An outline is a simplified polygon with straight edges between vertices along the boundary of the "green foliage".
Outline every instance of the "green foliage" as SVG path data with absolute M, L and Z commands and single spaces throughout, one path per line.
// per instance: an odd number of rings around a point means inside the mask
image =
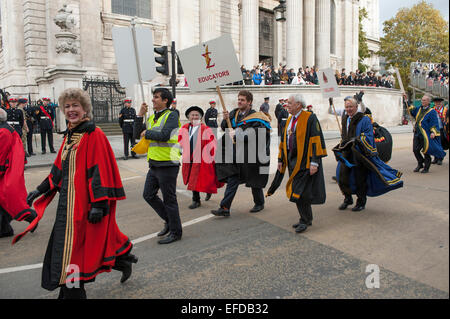
M 389 64 L 399 68 L 400 73 L 406 90 L 409 82 L 409 67 L 412 62 L 420 61 L 437 63 L 449 60 L 449 26 L 437 9 L 425 1 L 421 1 L 411 8 L 401 8 L 397 13 L 395 17 L 383 23 L 383 29 L 385 36 L 381 38 L 381 44 L 380 55 L 385 57 Z
M 368 67 L 367 65 L 363 63 L 363 60 L 369 57 L 370 57 L 370 52 L 368 48 L 366 34 L 364 30 L 363 29 L 363 20 L 368 18 L 368 14 L 365 8 L 360 8 L 359 13 L 359 50 L 358 52 L 359 56 L 358 65 L 358 69 L 362 71 L 362 72 L 366 72 L 366 71 Z

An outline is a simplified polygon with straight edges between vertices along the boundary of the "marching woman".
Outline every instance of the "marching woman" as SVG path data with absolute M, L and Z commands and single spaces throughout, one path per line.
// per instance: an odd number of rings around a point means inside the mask
M 180 130 L 178 138 L 179 143 L 183 150 L 182 159 L 182 169 L 183 181 L 188 190 L 192 190 L 193 194 L 193 201 L 189 208 L 194 209 L 201 205 L 199 192 L 207 193 L 205 200 L 208 201 L 213 193 L 217 193 L 217 189 L 225 185 L 218 182 L 215 170 L 215 163 L 214 159 L 217 142 L 212 130 L 201 122 L 204 114 L 203 110 L 197 106 L 192 106 L 186 110 L 185 114 L 190 123 L 185 124 Z
M 64 91 L 59 98 L 59 103 L 68 122 L 68 127 L 61 147 L 48 177 L 33 191 L 28 194 L 27 200 L 30 205 L 37 197 L 41 196 L 34 204 L 38 216 L 22 234 L 15 237 L 14 242 L 20 240 L 41 219 L 46 208 L 58 192 L 60 193 L 57 208 L 55 222 L 44 258 L 41 287 L 51 291 L 60 288 L 59 299 L 86 298 L 84 284 L 95 280 L 96 276 L 103 272 L 110 272 L 112 268 L 122 272 L 122 283 L 130 277 L 132 270 L 132 263 L 137 263 L 137 258 L 131 254 L 132 245 L 128 237 L 121 233 L 116 223 L 116 201 L 126 199 L 115 158 L 108 140 L 102 131 L 92 121 L 92 107 L 89 95 L 81 89 L 69 88 Z

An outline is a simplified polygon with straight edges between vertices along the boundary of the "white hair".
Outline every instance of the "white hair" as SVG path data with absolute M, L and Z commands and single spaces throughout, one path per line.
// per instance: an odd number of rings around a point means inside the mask
M 294 101 L 298 103 L 298 102 L 301 103 L 302 107 L 304 107 L 308 104 L 306 104 L 306 100 L 304 98 L 302 94 L 298 94 L 298 93 L 296 94 L 292 94 L 288 97 L 291 98 L 293 98 Z
M 0 109 L 0 122 L 6 122 L 7 120 L 7 114 L 5 110 L 1 108 Z

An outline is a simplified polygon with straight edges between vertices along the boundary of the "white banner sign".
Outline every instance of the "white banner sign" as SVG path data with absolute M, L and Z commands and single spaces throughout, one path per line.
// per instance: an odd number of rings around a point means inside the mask
M 190 89 L 192 91 L 200 91 L 218 86 L 243 80 L 243 78 L 230 35 L 225 35 L 201 44 L 178 52 L 179 57 Z
M 335 76 L 335 71 L 330 68 L 326 68 L 328 69 L 319 70 L 318 79 L 319 77 L 319 83 L 322 94 L 324 98 L 330 98 L 339 97 L 340 95 L 340 91 L 337 84 Z
M 137 63 L 137 59 L 134 48 L 134 43 L 132 33 L 132 29 L 128 27 L 118 27 L 114 26 L 112 29 L 112 34 L 115 53 L 117 66 L 118 66 L 119 80 L 121 86 L 128 87 L 140 83 L 138 75 Z M 151 29 L 147 28 L 142 28 L 136 27 L 136 42 L 142 81 L 150 81 L 156 77 L 156 71 L 152 33 Z

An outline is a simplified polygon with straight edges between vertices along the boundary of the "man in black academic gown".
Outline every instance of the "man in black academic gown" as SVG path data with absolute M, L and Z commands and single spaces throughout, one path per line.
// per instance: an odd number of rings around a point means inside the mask
M 270 119 L 262 112 L 257 112 L 252 109 L 253 96 L 251 92 L 244 90 L 239 92 L 238 97 L 238 107 L 230 112 L 224 112 L 221 127 L 225 132 L 223 136 L 218 142 L 218 146 L 216 154 L 216 174 L 219 181 L 227 183 L 223 200 L 221 201 L 219 209 L 210 211 L 213 215 L 229 217 L 231 205 L 240 184 L 245 183 L 246 187 L 250 187 L 252 191 L 254 206 L 249 212 L 255 213 L 264 209 L 264 197 L 263 188 L 267 185 L 270 161 Z M 230 119 L 232 129 L 227 128 L 227 119 Z
M 326 148 L 324 139 L 318 119 L 314 114 L 302 109 L 307 104 L 301 94 L 290 95 L 288 102 L 288 110 L 291 115 L 286 122 L 286 127 L 281 136 L 281 141 L 279 146 L 278 165 L 278 169 L 273 182 L 266 195 L 271 196 L 281 184 L 285 172 L 287 167 L 289 174 L 289 179 L 286 185 L 286 193 L 289 200 L 296 203 L 300 216 L 299 222 L 293 225 L 297 233 L 304 232 L 312 223 L 313 218 L 311 204 L 324 204 L 326 198 L 324 178 L 322 164 L 322 157 L 327 156 Z

